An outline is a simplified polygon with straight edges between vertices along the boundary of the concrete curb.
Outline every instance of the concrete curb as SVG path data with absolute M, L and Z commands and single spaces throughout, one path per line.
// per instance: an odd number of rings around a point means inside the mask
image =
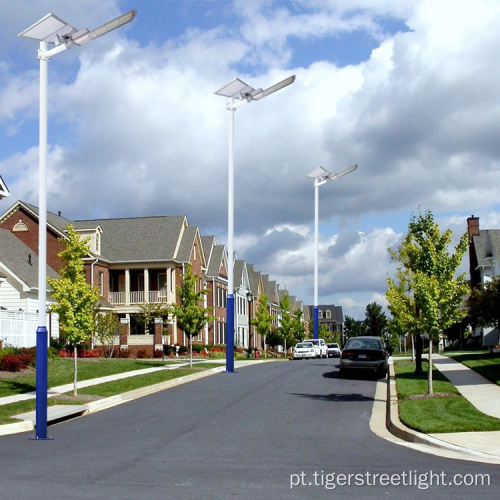
M 399 417 L 399 411 L 394 366 L 392 361 L 389 366 L 389 374 L 387 378 L 386 417 L 386 428 L 391 434 L 404 441 L 418 445 L 422 445 L 436 449 L 437 454 L 446 453 L 458 454 L 461 459 L 489 463 L 500 464 L 500 457 L 497 455 L 474 449 L 450 442 L 446 440 L 416 431 L 408 427 L 402 423 Z

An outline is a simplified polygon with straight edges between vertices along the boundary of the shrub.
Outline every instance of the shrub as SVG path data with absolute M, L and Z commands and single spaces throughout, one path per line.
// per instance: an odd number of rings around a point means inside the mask
M 164 355 L 164 351 L 160 349 L 156 349 L 154 352 L 153 357 L 156 358 L 162 358 Z
M 99 350 L 97 349 L 89 349 L 79 352 L 79 356 L 81 357 L 88 358 L 99 358 L 100 356 L 101 355 Z
M 142 359 L 147 358 L 149 357 L 146 349 L 139 349 L 136 356 L 138 359 Z
M 119 349 L 119 357 L 122 358 L 129 358 L 130 356 L 130 350 L 127 348 L 122 348 L 124 349 Z
M 26 368 L 33 365 L 36 359 L 31 352 L 25 352 L 20 354 L 9 354 L 3 355 L 0 364 L 0 370 L 4 371 L 15 372 Z

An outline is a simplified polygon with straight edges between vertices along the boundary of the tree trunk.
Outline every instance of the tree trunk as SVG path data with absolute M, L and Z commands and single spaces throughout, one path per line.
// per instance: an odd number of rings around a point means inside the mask
M 433 395 L 433 365 L 432 360 L 433 344 L 431 336 L 429 336 L 429 345 L 428 366 L 428 393 L 429 395 Z
M 74 383 L 73 396 L 76 397 L 77 395 L 77 348 L 75 344 L 74 349 Z
M 420 334 L 419 334 L 414 337 L 416 337 L 415 342 L 415 374 L 419 375 L 423 374 L 422 363 L 422 359 L 423 343 L 422 338 Z
M 190 350 L 190 368 L 192 368 L 192 358 L 193 360 L 192 355 L 193 357 L 192 348 L 192 335 L 189 336 Z

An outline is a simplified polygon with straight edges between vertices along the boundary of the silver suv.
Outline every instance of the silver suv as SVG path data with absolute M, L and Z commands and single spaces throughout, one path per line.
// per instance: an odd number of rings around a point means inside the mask
M 326 344 L 324 340 L 325 339 L 306 339 L 303 341 L 312 343 L 314 347 L 316 353 L 316 357 L 319 358 L 326 358 L 328 357 L 328 353 Z

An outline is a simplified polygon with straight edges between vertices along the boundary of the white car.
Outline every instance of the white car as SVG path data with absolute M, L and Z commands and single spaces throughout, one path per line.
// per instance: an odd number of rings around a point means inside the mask
M 327 349 L 328 357 L 340 357 L 341 353 L 341 351 L 339 345 L 336 343 L 328 343 L 327 345 Z
M 311 342 L 303 342 L 297 343 L 293 350 L 293 359 L 316 358 L 316 350 Z
M 324 340 L 325 339 L 306 339 L 305 342 L 308 342 L 312 343 L 315 349 L 317 358 L 326 358 L 328 357 L 328 353 L 326 344 Z

